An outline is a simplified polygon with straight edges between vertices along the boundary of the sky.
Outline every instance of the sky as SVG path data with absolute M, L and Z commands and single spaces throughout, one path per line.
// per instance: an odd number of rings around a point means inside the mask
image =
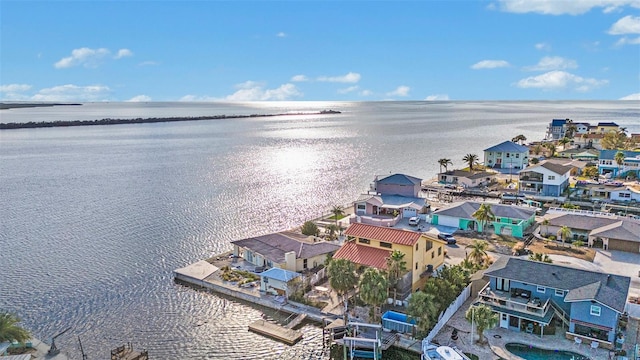
M 0 0 L 0 100 L 76 102 L 109 101 L 292 101 L 585 100 L 640 100 L 640 0 L 516 0 L 466 1 L 455 0 L 427 1 L 159 1 L 30 1 Z

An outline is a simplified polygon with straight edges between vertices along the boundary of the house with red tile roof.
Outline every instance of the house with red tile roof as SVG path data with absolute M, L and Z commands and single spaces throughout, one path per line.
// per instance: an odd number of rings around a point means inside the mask
M 411 286 L 411 292 L 423 287 L 429 274 L 444 264 L 444 248 L 445 242 L 433 236 L 414 231 L 356 223 L 350 226 L 345 232 L 347 239 L 345 243 L 334 255 L 333 259 L 347 259 L 360 266 L 373 267 L 385 271 L 387 266 L 386 260 L 395 249 L 403 253 L 407 268 L 407 277 Z

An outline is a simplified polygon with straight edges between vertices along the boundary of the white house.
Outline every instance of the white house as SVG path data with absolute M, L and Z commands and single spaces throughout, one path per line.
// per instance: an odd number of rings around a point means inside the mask
M 555 197 L 560 197 L 569 185 L 569 180 L 571 173 L 572 167 L 557 164 L 546 161 L 535 166 L 528 167 L 528 168 L 519 172 L 520 187 L 520 191 L 537 195 Z
M 259 290 L 276 295 L 288 296 L 292 282 L 298 281 L 301 274 L 283 269 L 279 268 L 272 268 L 260 274 L 261 282 Z
M 467 188 L 472 188 L 480 186 L 484 186 L 488 185 L 495 180 L 497 174 L 483 171 L 481 172 L 474 172 L 458 170 L 451 170 L 439 174 L 439 183 L 460 185 Z
M 498 169 L 524 169 L 528 164 L 528 159 L 529 149 L 525 146 L 519 145 L 510 141 L 506 141 L 502 143 L 491 147 L 484 150 L 484 164 L 488 167 Z
M 609 196 L 609 200 L 616 201 L 629 202 L 631 201 L 640 202 L 640 190 L 628 186 L 626 187 L 615 188 L 610 191 Z

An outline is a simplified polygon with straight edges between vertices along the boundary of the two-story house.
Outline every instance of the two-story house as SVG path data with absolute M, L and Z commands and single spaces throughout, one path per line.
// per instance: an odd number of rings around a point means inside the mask
M 427 234 L 406 230 L 355 223 L 348 227 L 345 233 L 347 240 L 335 254 L 333 259 L 347 259 L 360 266 L 372 267 L 382 270 L 387 270 L 387 260 L 393 251 L 397 250 L 403 253 L 407 268 L 408 283 L 411 287 L 412 292 L 423 287 L 429 274 L 444 264 L 444 246 L 446 242 Z
M 558 140 L 565 137 L 566 125 L 568 119 L 552 119 L 547 129 L 546 139 Z
M 493 228 L 494 233 L 498 235 L 511 235 L 515 237 L 523 237 L 525 232 L 535 221 L 536 209 L 512 205 L 496 204 L 490 204 L 491 209 L 496 218 L 485 226 Z M 473 215 L 480 207 L 481 203 L 477 202 L 467 201 L 445 208 L 433 212 L 431 223 L 434 225 L 447 226 L 462 230 L 481 230 L 478 222 Z
M 462 186 L 466 188 L 473 188 L 481 186 L 487 186 L 496 180 L 496 173 L 483 171 L 479 172 L 475 172 L 459 170 L 451 170 L 438 174 L 439 183 L 446 184 L 453 184 L 458 186 Z
M 484 150 L 484 162 L 485 166 L 497 169 L 524 169 L 528 164 L 528 157 L 529 151 L 528 147 L 520 145 L 510 141 L 507 141 L 491 147 Z
M 599 134 L 605 134 L 611 131 L 618 131 L 619 127 L 616 123 L 612 122 L 600 122 L 595 126 L 590 126 L 589 131 L 590 133 Z
M 636 177 L 640 177 L 640 151 L 607 150 L 601 150 L 599 157 L 598 170 L 601 175 L 609 174 L 613 177 L 626 177 L 632 172 L 636 174 Z M 615 158 L 618 152 L 622 152 L 624 156 L 622 164 L 618 164 Z
M 337 251 L 340 247 L 339 245 L 324 241 L 316 241 L 315 238 L 291 232 L 281 232 L 248 238 L 230 242 L 233 246 L 233 255 L 243 259 L 251 263 L 257 267 L 270 268 L 275 267 L 295 272 L 300 272 L 311 269 L 323 264 L 328 256 L 330 256 Z
M 370 190 L 366 194 L 362 194 L 354 203 L 354 212 L 357 216 L 355 221 L 371 224 L 385 226 L 394 226 L 400 218 L 410 218 L 426 212 L 427 203 L 425 198 L 420 197 L 422 179 L 402 174 L 394 174 L 384 177 L 376 177 L 370 186 Z
M 546 327 L 552 326 L 552 318 L 557 318 L 568 339 L 581 338 L 586 342 L 597 341 L 603 347 L 611 349 L 614 347 L 620 315 L 624 313 L 631 279 L 629 277 L 590 271 L 553 264 L 502 256 L 483 273 L 489 279 L 489 283 L 480 291 L 475 305 L 483 304 L 491 307 L 499 316 L 499 327 L 544 336 Z
M 569 181 L 573 167 L 558 164 L 548 161 L 529 167 L 519 172 L 520 192 L 529 193 L 541 196 L 560 197 L 569 185 Z

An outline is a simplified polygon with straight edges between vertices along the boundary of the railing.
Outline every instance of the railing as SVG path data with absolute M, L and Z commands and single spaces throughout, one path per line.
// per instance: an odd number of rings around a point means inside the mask
M 571 213 L 580 214 L 588 216 L 603 216 L 608 217 L 617 218 L 617 215 L 612 213 L 600 212 L 586 210 L 574 209 L 570 209 L 554 207 L 550 207 L 547 213 L 551 212 L 560 213 Z
M 552 301 L 550 303 L 551 305 L 554 309 L 556 313 L 556 314 L 560 316 L 562 321 L 568 326 L 570 325 L 570 318 L 568 314 L 562 308 Z
M 539 316 L 543 316 L 547 313 L 549 306 L 549 299 L 542 305 L 533 301 L 533 299 L 524 299 L 517 297 L 513 297 L 507 292 L 503 295 L 490 290 L 489 283 L 479 292 L 478 297 L 479 301 L 489 305 L 512 309 L 513 310 Z
M 449 306 L 444 312 L 440 314 L 438 322 L 436 324 L 426 337 L 423 339 L 423 343 L 430 343 L 433 339 L 449 320 L 454 314 L 464 303 L 470 296 L 471 290 L 471 284 L 469 284 L 454 301 Z

